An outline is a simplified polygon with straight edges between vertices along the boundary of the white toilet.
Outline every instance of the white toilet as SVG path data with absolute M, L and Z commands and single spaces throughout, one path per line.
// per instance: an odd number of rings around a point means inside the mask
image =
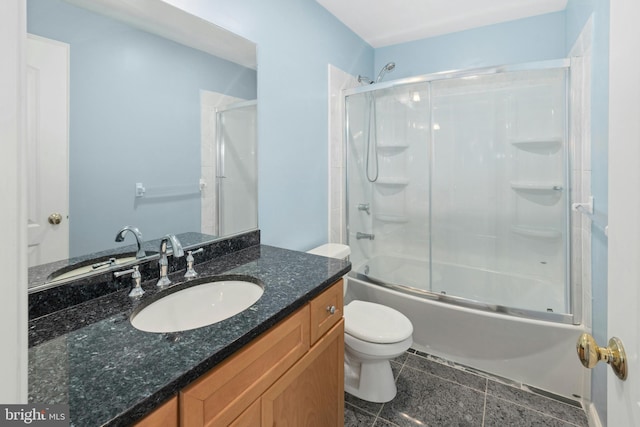
M 397 391 L 391 367 L 390 360 L 403 354 L 413 343 L 412 337 L 413 327 L 409 319 L 398 311 L 383 305 L 359 300 L 355 300 L 344 306 L 345 332 L 345 391 L 356 397 L 367 401 L 381 403 L 391 401 L 395 396 Z M 329 257 L 345 259 L 350 253 L 349 246 L 337 244 L 327 244 L 308 251 L 310 253 Z M 344 291 L 346 294 L 347 282 L 345 279 Z
M 394 398 L 397 391 L 391 367 L 390 360 L 403 354 L 413 343 L 412 337 L 413 327 L 409 319 L 397 310 L 383 305 L 359 300 L 355 300 L 344 306 L 345 330 L 345 391 L 363 400 L 380 403 L 387 402 Z

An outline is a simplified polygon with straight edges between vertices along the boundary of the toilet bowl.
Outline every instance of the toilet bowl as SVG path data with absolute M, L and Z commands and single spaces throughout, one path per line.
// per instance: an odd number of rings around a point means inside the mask
M 413 327 L 409 319 L 401 313 L 389 307 L 382 305 L 364 301 L 356 300 L 344 306 L 345 330 L 345 391 L 363 400 L 380 403 L 388 402 L 394 398 L 397 391 L 391 367 L 390 360 L 403 354 L 413 343 L 412 337 Z
M 412 344 L 413 326 L 409 319 L 397 310 L 380 304 L 355 300 L 344 306 L 345 336 L 344 334 L 345 354 L 344 368 L 345 372 L 345 391 L 354 396 L 370 402 L 383 403 L 393 399 L 397 391 L 391 367 L 390 360 L 403 354 Z M 325 244 L 307 252 L 333 258 L 345 259 L 351 254 L 348 246 L 339 244 Z M 348 281 L 345 277 L 344 291 L 346 295 Z

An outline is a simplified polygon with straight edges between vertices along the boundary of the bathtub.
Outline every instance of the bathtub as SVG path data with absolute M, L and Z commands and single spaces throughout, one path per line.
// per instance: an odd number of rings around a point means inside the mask
M 429 286 L 429 260 L 393 255 L 378 255 L 361 264 L 358 268 L 353 267 L 355 272 L 364 272 L 370 279 L 381 278 L 386 283 L 397 284 L 444 295 L 463 297 L 468 301 L 473 301 L 522 311 L 527 316 L 535 318 L 536 312 L 553 313 L 567 313 L 566 297 L 563 284 L 541 278 L 476 268 L 457 264 L 438 262 L 432 263 L 431 286 Z M 545 314 L 545 318 L 553 318 L 564 323 L 572 323 L 568 316 L 554 316 Z
M 585 329 L 582 325 L 565 324 L 542 320 L 534 320 L 502 313 L 492 312 L 451 304 L 396 290 L 358 278 L 358 269 L 354 269 L 346 279 L 347 287 L 345 302 L 357 299 L 380 303 L 394 308 L 406 315 L 414 325 L 414 349 L 500 377 L 521 383 L 551 393 L 573 399 L 588 397 L 590 392 L 590 372 L 582 366 L 577 357 L 575 347 L 578 338 Z

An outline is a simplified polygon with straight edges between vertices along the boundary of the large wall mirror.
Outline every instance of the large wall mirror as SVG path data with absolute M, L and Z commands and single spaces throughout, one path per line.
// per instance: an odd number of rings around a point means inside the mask
M 137 227 L 147 242 L 171 234 L 193 236 L 184 245 L 208 241 L 257 228 L 256 101 L 256 48 L 253 43 L 159 0 L 27 0 L 28 54 L 29 228 L 29 262 L 31 270 L 103 254 L 136 243 L 132 233 L 122 242 L 115 242 L 116 234 L 126 225 Z

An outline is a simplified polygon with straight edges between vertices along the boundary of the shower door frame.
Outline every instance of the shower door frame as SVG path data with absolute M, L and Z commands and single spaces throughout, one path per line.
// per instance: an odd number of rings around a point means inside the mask
M 343 240 L 349 244 L 350 229 L 349 212 L 349 176 L 351 172 L 349 166 L 350 157 L 348 148 L 349 134 L 349 114 L 347 100 L 349 96 L 414 84 L 425 83 L 429 84 L 429 122 L 432 122 L 431 108 L 432 104 L 430 83 L 434 81 L 521 71 L 531 71 L 553 69 L 565 69 L 565 101 L 563 154 L 565 158 L 564 178 L 568 189 L 572 186 L 571 178 L 572 160 L 569 149 L 571 108 L 570 101 L 571 82 L 570 73 L 571 61 L 568 57 L 560 59 L 468 69 L 446 71 L 416 76 L 353 88 L 343 91 L 343 109 L 344 113 L 343 148 L 345 167 L 344 181 L 345 189 L 345 225 Z M 569 190 L 565 198 L 567 209 L 564 214 L 565 237 L 564 254 L 566 262 L 565 269 L 565 299 L 568 303 L 569 313 L 545 312 L 486 303 L 462 297 L 442 294 L 378 280 L 353 270 L 349 274 L 361 280 L 398 291 L 437 301 L 462 307 L 519 317 L 565 324 L 579 325 L 582 321 L 582 282 L 571 283 L 571 247 L 572 239 L 571 216 L 571 194 Z M 429 189 L 428 197 L 431 199 L 431 188 L 433 154 L 428 161 Z M 430 129 L 429 151 L 432 155 L 433 129 Z M 428 221 L 431 228 L 431 213 Z M 429 242 L 430 252 L 432 238 Z M 432 268 L 429 272 L 430 282 Z M 431 200 L 429 204 L 431 211 Z
M 225 173 L 226 169 L 226 141 L 223 137 L 223 122 L 222 115 L 227 112 L 254 107 L 257 109 L 257 100 L 238 101 L 237 102 L 219 107 L 215 108 L 215 120 L 216 124 L 215 135 L 215 150 L 216 154 L 215 171 L 215 181 L 216 194 L 214 200 L 214 211 L 216 212 L 215 231 L 219 236 L 224 226 L 224 214 L 222 206 L 222 201 L 225 191 L 224 180 L 226 177 Z M 256 154 L 256 175 L 257 177 L 257 140 L 255 144 Z M 258 188 L 259 184 L 256 177 L 256 195 L 258 194 Z M 256 224 L 254 229 L 258 229 L 258 219 L 256 213 Z M 233 235 L 241 233 L 241 231 L 237 233 L 230 233 Z

